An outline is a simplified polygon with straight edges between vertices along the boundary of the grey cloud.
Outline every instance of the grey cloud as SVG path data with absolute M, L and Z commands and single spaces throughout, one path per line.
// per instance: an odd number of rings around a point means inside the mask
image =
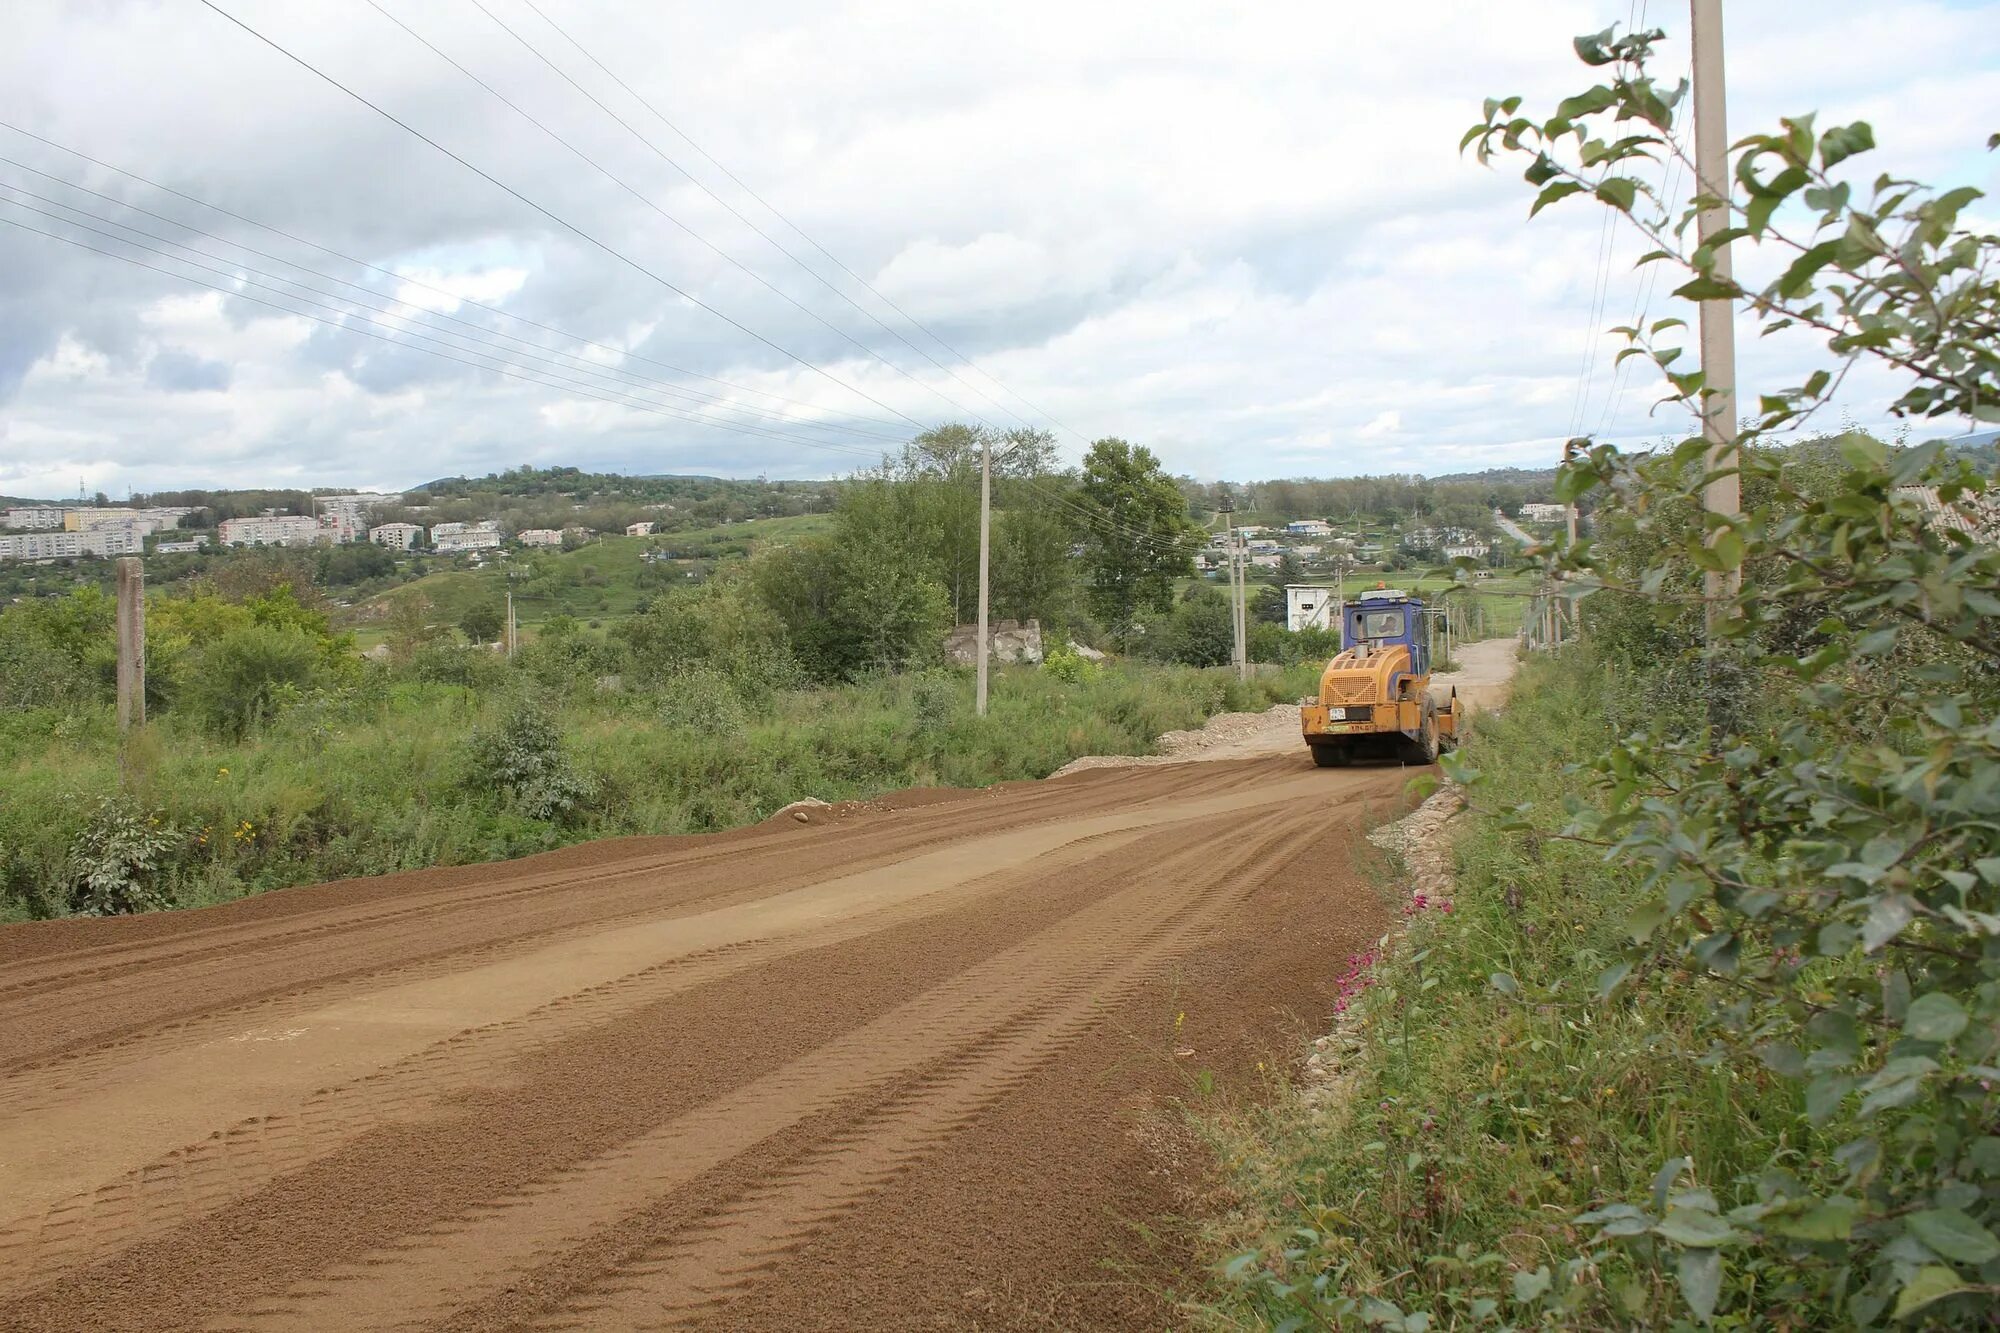
M 149 387 L 175 393 L 225 390 L 230 386 L 232 375 L 230 368 L 220 361 L 208 360 L 187 353 L 168 350 L 156 353 L 148 364 L 146 372 L 146 383 Z

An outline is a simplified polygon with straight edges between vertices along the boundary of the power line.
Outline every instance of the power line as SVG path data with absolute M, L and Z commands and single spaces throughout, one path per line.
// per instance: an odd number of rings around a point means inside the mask
M 358 317 L 367 323 L 402 334 L 407 338 L 417 339 L 424 343 L 436 342 L 454 352 L 467 352 L 475 355 L 508 356 L 527 355 L 502 348 L 495 350 L 489 345 L 460 335 L 441 332 L 435 337 L 407 328 L 360 315 L 359 311 L 331 305 L 276 288 L 269 284 L 242 277 L 236 273 L 170 254 L 165 251 L 50 212 L 11 200 L 0 199 L 11 206 L 102 236 L 117 243 L 126 245 L 236 282 L 270 292 L 278 296 L 329 311 L 343 319 Z M 710 425 L 732 429 L 741 424 L 722 419 L 697 415 L 690 409 L 672 405 L 662 405 L 662 411 L 671 411 L 682 419 L 698 424 Z M 606 385 L 602 384 L 580 385 L 579 381 L 557 377 L 559 383 L 571 386 L 602 389 L 607 388 L 629 394 L 649 392 L 643 389 L 633 389 L 621 384 Z M 136 232 L 141 235 L 152 235 L 138 229 L 76 209 L 68 211 L 82 214 L 123 230 Z M 545 358 L 529 357 L 530 360 L 539 361 L 567 374 L 584 373 Z M 278 281 L 310 291 L 319 290 L 280 275 L 267 275 L 276 277 Z M 456 337 L 474 343 L 474 347 L 461 347 L 454 343 L 438 341 L 445 337 Z M 205 253 L 163 238 L 153 237 L 177 249 L 188 250 L 192 253 Z M 410 322 L 408 316 L 378 310 L 377 313 L 387 313 L 393 319 L 400 319 Z M 802 437 L 786 435 L 777 437 L 799 442 L 804 442 Z M 27 194 L 16 187 L 0 185 L 0 187 L 16 193 Z M 537 369 L 536 374 L 551 375 L 550 371 Z M 504 364 L 519 366 L 518 361 L 505 361 Z M 251 272 L 263 272 L 240 266 Z M 68 207 L 58 203 L 56 207 Z M 322 296 L 332 294 L 319 292 Z
M 1036 414 L 1081 441 L 1088 437 L 1023 397 L 915 318 L 873 285 L 730 170 L 553 19 L 532 0 L 520 0 L 538 18 L 663 125 L 748 196 L 897 315 L 959 361 Z
M 0 215 L 0 223 L 145 269 L 227 296 L 271 308 L 291 317 L 307 319 L 340 330 L 547 388 L 563 387 L 562 382 L 522 372 L 515 363 L 503 362 L 498 365 L 467 358 L 481 353 L 459 355 L 377 333 L 341 320 L 337 321 L 190 276 L 135 257 L 102 248 L 76 238 L 49 231 Z M 718 429 L 832 451 L 874 457 L 870 452 L 743 425 L 703 422 Z M 616 405 L 687 421 L 686 415 L 661 405 L 623 396 L 592 391 L 594 386 L 575 386 L 573 382 L 564 391 Z M 205 267 L 164 255 L 171 261 L 194 267 Z M 148 248 L 110 236 L 116 242 L 142 249 Z
M 491 96 L 653 211 L 754 280 L 891 370 L 930 392 L 956 411 L 972 418 L 992 430 L 992 424 L 932 385 L 927 384 L 836 326 L 709 241 L 677 218 L 660 207 L 637 189 L 519 106 L 468 68 L 385 9 L 375 0 L 367 0 L 371 7 Z M 1108 516 L 1092 513 L 1088 517 L 1102 525 L 1116 525 L 1117 534 L 1129 540 L 1158 542 L 1162 539 L 1119 523 Z M 685 171 L 593 97 L 595 103 L 621 125 L 684 175 Z M 1043 490 L 1046 497 L 1081 514 L 1085 512 L 1070 499 Z M 481 10 L 512 35 L 516 35 L 481 5 Z M 563 72 L 544 58 L 559 73 Z M 524 46 L 528 44 L 517 36 Z
M 964 406 L 901 367 L 815 311 L 718 246 L 526 110 L 373 0 L 366 0 L 369 5 L 489 95 L 674 227 L 752 280 L 862 353 L 940 399 L 956 412 L 977 416 Z
M 716 384 L 736 391 L 811 410 L 821 410 L 818 405 L 786 397 L 674 365 L 589 338 L 471 298 L 356 257 L 234 211 L 90 155 L 0 119 L 1 127 L 92 165 L 230 219 L 396 281 L 434 293 L 502 318 L 631 360 L 658 367 L 672 373 Z M 848 414 L 851 420 L 875 422 L 876 418 Z M 49 179 L 60 179 L 31 167 L 23 167 Z
M 559 226 L 729 326 L 844 389 L 922 430 L 922 423 L 728 315 L 469 161 L 215 4 L 213 0 L 200 0 L 201 4 L 310 73 L 449 158 Z
M 983 391 L 965 381 L 948 366 L 940 362 L 927 351 L 913 343 L 906 337 L 855 300 L 809 265 L 805 261 L 691 173 L 683 166 L 591 92 L 559 65 L 495 13 L 481 0 L 468 0 L 498 27 L 561 78 L 574 90 L 589 101 L 624 130 L 641 145 L 680 174 L 685 179 L 791 261 L 807 274 L 856 311 L 949 377 L 993 406 L 1012 415 L 1024 425 L 1030 424 L 1017 413 L 1012 412 Z M 409 32 L 408 27 L 385 10 L 377 0 L 367 0 L 371 5 Z M 953 407 L 962 412 L 969 411 L 962 405 L 946 397 Z M 722 250 L 710 245 L 719 254 L 723 254 Z M 437 53 L 449 61 L 450 57 Z M 464 69 L 452 60 L 455 66 Z M 881 355 L 871 351 L 871 355 Z M 425 41 L 420 37 L 416 38 L 420 41 Z M 411 36 L 418 36 L 412 31 Z M 882 359 L 888 364 L 886 357 Z M 470 78 L 470 72 L 465 70 Z M 736 266 L 743 269 L 741 264 Z M 751 271 L 745 268 L 746 273 Z
M 249 273 L 268 278 L 410 322 L 444 320 L 474 330 L 469 334 L 440 329 L 440 333 L 494 348 L 509 355 L 530 357 L 568 372 L 608 378 L 615 376 L 636 381 L 648 391 L 788 425 L 836 431 L 885 442 L 893 438 L 829 422 L 815 422 L 734 403 L 713 395 L 694 393 L 670 382 L 605 365 L 487 329 L 477 323 L 388 298 L 369 288 L 224 238 L 169 217 L 49 175 L 0 156 L 0 161 L 133 211 L 316 277 L 388 302 L 389 306 L 365 304 L 358 298 L 316 288 L 286 274 L 260 269 L 228 255 L 201 249 L 0 180 L 0 188 L 192 253 L 233 265 Z M 550 353 L 581 364 L 573 367 L 537 354 Z M 496 339 L 519 344 L 525 351 L 499 345 Z M 400 305 L 420 312 L 414 316 L 390 307 Z

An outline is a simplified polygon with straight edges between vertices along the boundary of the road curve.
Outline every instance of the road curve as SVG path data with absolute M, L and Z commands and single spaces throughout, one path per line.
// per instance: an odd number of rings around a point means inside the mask
M 609 840 L 519 861 L 313 886 L 186 914 L 0 927 L 0 1328 L 1046 1328 L 1159 1326 L 1179 1253 L 1158 1219 L 1184 1208 L 1202 1173 L 1167 1108 L 1217 1085 L 1254 1093 L 1260 1064 L 1324 1008 L 1335 961 L 1377 935 L 1388 914 L 1360 832 L 1402 805 L 1400 770 L 1316 771 L 1302 751 L 1263 759 L 1098 771 L 974 792 L 917 792 L 708 837 Z

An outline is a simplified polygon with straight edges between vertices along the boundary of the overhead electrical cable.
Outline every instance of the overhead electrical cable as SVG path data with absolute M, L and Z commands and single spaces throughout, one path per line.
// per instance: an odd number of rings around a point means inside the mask
M 546 358 L 520 352 L 447 331 L 440 331 L 435 334 L 420 334 L 416 330 L 382 322 L 360 314 L 360 308 L 351 310 L 345 307 L 334 306 L 281 290 L 266 283 L 242 277 L 239 271 L 257 273 L 292 287 L 298 287 L 317 294 L 333 296 L 337 300 L 353 300 L 329 293 L 281 275 L 273 275 L 241 265 L 236 265 L 234 269 L 220 269 L 175 255 L 159 249 L 65 217 L 9 199 L 0 198 L 1 202 L 81 229 L 188 266 L 218 275 L 283 297 L 327 310 L 344 318 L 359 317 L 369 323 L 430 342 L 436 342 L 455 351 L 465 351 L 480 355 L 525 357 L 567 375 L 584 374 L 601 382 L 594 387 L 613 389 L 630 394 L 656 393 L 661 391 L 640 386 L 636 387 L 615 381 L 605 385 L 602 381 L 609 378 L 599 372 L 569 366 Z M 106 223 L 111 226 L 162 241 L 166 245 L 195 254 L 206 253 L 120 222 L 57 203 L 57 207 Z M 700 424 L 724 426 L 742 424 L 731 420 L 698 414 L 696 410 L 674 404 L 674 409 L 684 414 L 684 419 Z M 399 319 L 409 323 L 414 322 L 410 316 L 393 311 L 382 311 L 376 308 L 376 313 L 386 314 L 392 319 Z M 43 198 L 0 182 L 0 190 L 27 195 L 33 198 Z M 440 341 L 448 338 L 454 338 L 474 346 L 461 348 L 457 343 Z M 781 417 L 775 424 L 796 425 L 801 424 Z M 576 380 L 563 380 L 568 384 L 576 384 Z M 753 422 L 759 425 L 774 424 L 769 422 Z M 550 374 L 546 369 L 537 373 Z M 232 262 L 222 257 L 225 263 Z M 511 361 L 506 364 L 519 364 Z
M 480 0 L 468 0 L 504 32 L 585 98 L 639 143 L 835 296 L 950 378 L 997 409 L 1012 416 L 1024 426 L 1032 424 L 981 389 L 965 381 L 956 372 L 857 301 L 688 170 L 582 84 Z M 371 5 L 386 14 L 378 0 L 368 0 Z M 967 410 L 960 404 L 952 404 L 961 411 Z
M 435 328 L 439 319 L 473 330 L 470 334 L 440 328 L 439 333 L 490 347 L 509 355 L 524 355 L 570 373 L 630 380 L 645 391 L 683 399 L 708 408 L 736 412 L 778 424 L 854 434 L 861 438 L 893 443 L 896 438 L 856 428 L 790 416 L 685 389 L 670 381 L 642 375 L 489 330 L 485 326 L 390 297 L 369 288 L 235 242 L 139 206 L 51 177 L 68 187 L 279 264 L 286 264 L 314 277 L 362 292 L 368 297 L 417 313 L 367 304 L 358 298 L 312 286 L 285 273 L 278 273 L 246 264 L 232 255 L 205 250 L 0 180 L 1 189 L 236 267 L 240 270 L 398 318 Z M 1 156 L 0 163 L 48 176 Z M 571 365 L 552 359 L 551 354 L 581 364 Z M 500 340 L 520 344 L 520 348 L 503 346 Z
M 198 1 L 249 35 L 407 133 L 415 137 L 568 232 L 732 328 L 834 384 L 921 430 L 923 423 L 717 309 L 669 279 L 509 185 L 275 41 L 210 0 Z
M 878 361 L 895 373 L 931 393 L 956 412 L 972 418 L 990 430 L 995 428 L 979 414 L 934 386 L 920 379 L 808 307 L 720 248 L 585 152 L 521 107 L 466 66 L 409 26 L 375 0 L 367 0 L 371 7 L 507 108 L 654 212 L 759 284 L 845 340 L 864 354 Z M 1087 511 L 1067 497 L 1061 497 L 1031 481 L 1030 488 L 1088 518 L 1132 541 L 1158 541 L 1153 536 L 1095 511 Z M 590 99 L 649 148 L 653 146 L 600 102 Z M 686 171 L 655 147 L 653 151 L 687 177 Z M 501 27 L 526 45 L 528 44 L 500 22 Z M 481 9 L 498 23 L 498 19 L 481 5 Z M 544 57 L 558 73 L 563 73 Z
M 477 352 L 458 354 L 462 349 L 443 351 L 425 344 L 432 340 L 408 341 L 419 336 L 370 320 L 361 321 L 406 336 L 400 338 L 358 327 L 346 318 L 332 319 L 204 280 L 128 255 L 104 249 L 73 237 L 45 230 L 0 214 L 1 223 L 137 266 L 229 297 L 265 306 L 288 316 L 312 320 L 323 325 L 544 387 L 555 388 L 589 398 L 736 433 L 869 458 L 876 457 L 872 451 L 805 438 L 741 423 L 731 423 L 693 418 L 682 410 L 630 397 L 598 391 L 598 386 L 582 385 L 540 372 L 532 372 L 512 362 L 493 363 L 467 358 L 485 355 Z M 151 248 L 100 232 L 115 242 L 144 250 Z M 162 254 L 169 261 L 197 268 L 208 267 Z M 319 304 L 291 297 L 305 304 Z M 39 214 L 44 210 L 28 209 Z
M 504 106 L 674 227 L 741 273 L 860 352 L 933 395 L 957 413 L 978 415 L 849 333 L 716 244 L 525 109 L 374 0 L 366 3 Z
M 230 219 L 402 283 L 449 298 L 461 304 L 599 350 L 743 393 L 821 412 L 824 406 L 783 396 L 682 367 L 592 339 L 462 295 L 423 280 L 359 258 L 234 211 L 90 155 L 0 119 L 1 127 L 92 165 Z M 865 415 L 844 414 L 844 419 L 891 425 L 901 425 Z M 28 167 L 45 178 L 61 179 Z
M 1083 442 L 1088 438 L 1024 397 L 903 309 L 739 177 L 580 42 L 532 0 L 521 0 L 522 4 L 623 91 L 739 189 L 898 316 L 960 362 L 1037 415 Z M 487 7 L 479 0 L 473 0 L 483 11 Z

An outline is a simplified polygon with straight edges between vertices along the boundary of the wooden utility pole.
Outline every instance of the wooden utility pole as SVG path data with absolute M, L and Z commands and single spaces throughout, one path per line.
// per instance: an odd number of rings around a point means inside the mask
M 988 703 L 990 520 L 991 441 L 989 432 L 981 431 L 980 523 L 979 530 L 979 581 L 977 615 L 977 654 L 975 710 L 978 716 L 986 716 Z
M 142 560 L 127 556 L 116 561 L 117 690 L 116 703 L 117 724 L 121 733 L 145 724 L 145 677 L 144 582 Z
M 1727 142 L 1721 0 L 1691 0 L 1692 65 L 1698 193 L 1712 201 L 1698 216 L 1698 237 L 1704 244 L 1730 224 L 1731 176 Z M 1702 415 L 1708 472 L 1728 472 L 1707 482 L 1704 498 L 1706 512 L 1732 518 L 1740 514 L 1740 490 L 1737 470 L 1735 357 L 1732 300 L 1703 300 L 1699 313 L 1701 366 L 1704 376 Z M 1711 639 L 1723 614 L 1723 602 L 1736 594 L 1740 586 L 1740 571 L 1711 571 L 1705 575 L 1706 624 Z M 1733 279 L 1729 246 L 1716 248 L 1712 276 L 1725 283 Z

